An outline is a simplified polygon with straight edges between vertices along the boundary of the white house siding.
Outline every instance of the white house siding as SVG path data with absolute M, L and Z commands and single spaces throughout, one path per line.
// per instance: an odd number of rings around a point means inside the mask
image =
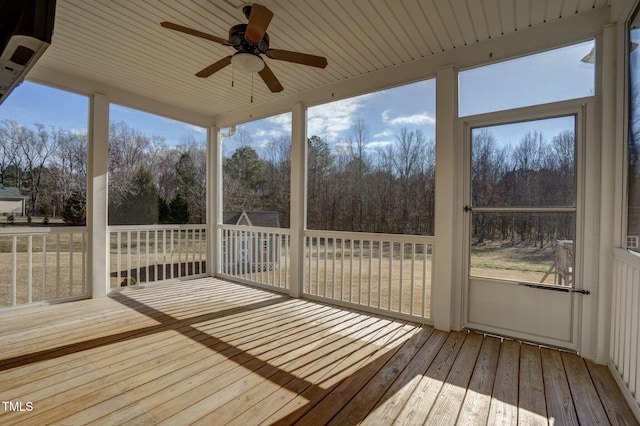
M 9 213 L 17 214 L 18 215 L 22 215 L 23 211 L 23 200 L 0 200 L 0 214 Z

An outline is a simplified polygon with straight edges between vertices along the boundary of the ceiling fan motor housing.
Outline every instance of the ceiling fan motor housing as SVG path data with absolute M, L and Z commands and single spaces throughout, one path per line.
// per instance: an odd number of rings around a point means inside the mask
M 263 39 L 257 44 L 252 43 L 245 38 L 247 24 L 238 24 L 230 28 L 229 33 L 229 40 L 234 48 L 239 52 L 256 54 L 265 53 L 269 47 L 269 37 L 267 33 L 265 33 Z

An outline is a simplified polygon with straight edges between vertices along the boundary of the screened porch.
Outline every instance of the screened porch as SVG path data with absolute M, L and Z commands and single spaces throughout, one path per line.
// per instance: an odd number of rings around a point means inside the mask
M 233 26 L 245 21 L 242 1 L 110 2 L 57 0 L 53 42 L 30 71 L 22 88 L 66 92 L 77 98 L 86 128 L 51 129 L 0 119 L 0 143 L 7 148 L 18 134 L 55 135 L 50 157 L 38 167 L 16 160 L 5 167 L 0 151 L 0 178 L 28 195 L 24 215 L 0 217 L 0 345 L 0 371 L 1 423 L 143 423 L 388 424 L 445 423 L 634 424 L 639 420 L 640 275 L 635 214 L 634 85 L 636 1 L 628 0 L 525 1 L 515 0 L 454 1 L 377 0 L 366 3 L 264 0 L 273 17 L 253 54 L 271 71 L 245 72 L 226 55 L 254 44 L 233 46 Z M 143 115 L 153 116 L 159 133 L 145 134 L 136 128 Z M 20 116 L 10 101 L 22 97 L 19 86 L 2 107 L 11 121 Z M 305 67 L 297 55 L 282 52 L 307 52 L 327 59 Z M 80 204 L 78 222 L 61 218 L 71 200 Z M 185 131 L 184 139 L 164 131 L 164 120 Z M 36 173 L 43 173 L 44 185 L 36 190 Z M 16 142 L 15 149 L 26 159 L 28 150 Z M 47 109 L 65 109 L 53 101 Z

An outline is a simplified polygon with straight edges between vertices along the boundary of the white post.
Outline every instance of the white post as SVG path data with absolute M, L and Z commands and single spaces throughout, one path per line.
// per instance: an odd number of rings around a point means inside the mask
M 453 273 L 456 267 L 455 259 L 461 259 L 463 247 L 460 241 L 461 237 L 458 210 L 458 176 L 462 173 L 457 147 L 456 133 L 457 111 L 456 105 L 457 95 L 457 72 L 452 66 L 438 70 L 436 77 L 436 143 L 435 210 L 435 245 L 431 311 L 435 328 L 447 331 L 460 328 L 460 312 L 461 298 L 454 296 L 460 280 L 460 274 Z
M 624 118 L 622 103 L 617 100 L 616 94 L 618 90 L 616 86 L 617 77 L 622 75 L 618 83 L 622 84 L 624 73 L 620 65 L 624 63 L 624 47 L 619 58 L 616 52 L 618 48 L 623 46 L 623 42 L 618 42 L 616 32 L 620 27 L 620 35 L 624 41 L 625 25 L 609 25 L 604 27 L 602 39 L 602 48 L 596 52 L 596 58 L 603 58 L 597 61 L 598 69 L 601 73 L 601 86 L 600 90 L 602 102 L 602 123 L 600 161 L 600 221 L 598 254 L 599 261 L 597 290 L 590 296 L 596 298 L 597 310 L 595 327 L 590 330 L 595 334 L 595 361 L 604 364 L 609 361 L 609 339 L 611 323 L 611 284 L 613 276 L 613 258 L 614 246 L 620 246 L 620 235 L 615 232 L 618 215 L 615 207 L 622 205 L 620 189 L 624 186 L 616 184 L 616 145 L 624 146 L 622 132 L 616 133 L 618 128 L 624 128 L 623 123 L 618 124 L 616 120 Z
M 219 271 L 219 264 L 218 260 L 219 252 L 219 237 L 217 228 L 217 224 L 221 221 L 222 202 L 221 195 L 221 187 L 222 181 L 221 177 L 222 163 L 221 152 L 218 128 L 214 126 L 207 129 L 207 147 L 206 202 L 206 236 L 207 246 L 206 269 L 208 276 L 215 276 Z
M 88 257 L 90 268 L 91 286 L 91 294 L 93 298 L 106 296 L 109 286 L 109 258 L 108 219 L 107 215 L 108 209 L 108 166 L 109 140 L 109 101 L 107 97 L 95 93 L 90 99 L 90 109 L 88 141 L 87 226 L 89 231 L 88 240 Z
M 307 147 L 306 136 L 306 108 L 300 103 L 296 103 L 292 111 L 291 160 L 291 173 L 290 216 L 291 244 L 290 254 L 291 258 L 290 269 L 291 267 L 290 293 L 291 297 L 300 297 L 303 291 L 304 279 L 304 231 L 306 227 L 306 151 Z

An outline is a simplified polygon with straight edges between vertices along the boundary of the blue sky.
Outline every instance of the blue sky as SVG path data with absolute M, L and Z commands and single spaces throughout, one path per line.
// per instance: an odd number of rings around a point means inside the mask
M 461 116 L 592 95 L 594 86 L 594 66 L 580 61 L 589 52 L 594 42 L 588 42 L 536 55 L 460 72 L 460 110 Z M 356 120 L 363 119 L 369 127 L 369 148 L 382 147 L 394 142 L 400 129 L 406 127 L 410 130 L 420 129 L 428 138 L 435 138 L 435 81 L 432 79 L 310 108 L 308 112 L 308 135 L 327 136 L 332 143 L 340 143 L 351 136 L 351 127 Z M 68 129 L 87 129 L 88 101 L 85 97 L 26 82 L 19 86 L 0 107 L 0 120 L 11 119 L 28 126 L 38 123 Z M 123 121 L 149 136 L 163 136 L 169 145 L 178 145 L 188 136 L 204 144 L 206 138 L 205 129 L 113 104 L 110 111 L 112 121 Z M 291 115 L 285 114 L 241 125 L 251 134 L 251 145 L 258 149 L 271 139 L 290 135 Z M 496 128 L 498 140 L 507 143 L 518 137 L 513 130 L 517 128 L 526 129 L 527 124 L 505 127 L 510 132 L 503 134 Z M 563 128 L 551 122 L 541 131 L 548 140 Z M 233 150 L 236 143 L 232 140 L 225 142 L 225 152 Z

